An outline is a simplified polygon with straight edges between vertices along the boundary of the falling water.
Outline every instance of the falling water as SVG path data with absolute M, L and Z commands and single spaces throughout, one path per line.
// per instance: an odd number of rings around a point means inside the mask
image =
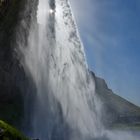
M 24 49 L 25 58 L 25 62 L 26 68 L 31 74 L 36 84 L 37 90 L 37 97 L 34 111 L 33 112 L 33 122 L 34 134 L 42 139 L 42 140 L 51 139 L 54 128 L 59 121 L 58 117 L 62 119 L 68 127 L 73 138 L 81 134 L 83 138 L 88 136 L 92 137 L 98 135 L 99 123 L 97 118 L 93 109 L 92 96 L 90 96 L 94 94 L 94 81 L 90 77 L 87 68 L 83 48 L 81 44 L 73 18 L 71 11 L 70 6 L 67 0 L 53 0 L 49 1 L 45 0 L 40 0 L 39 3 L 37 16 L 38 22 L 38 26 L 34 26 L 30 32 L 28 48 Z
M 28 47 L 21 51 L 24 53 L 25 61 L 24 67 L 31 75 L 36 85 L 37 93 L 34 108 L 32 114 L 32 122 L 33 128 L 32 135 L 43 140 L 87 140 L 104 136 L 103 133 L 103 128 L 100 122 L 98 114 L 98 110 L 96 110 L 96 104 L 94 101 L 95 84 L 88 71 L 87 65 L 85 59 L 84 51 L 77 30 L 68 0 L 39 0 L 38 10 L 37 15 L 38 24 L 32 23 L 32 26 L 28 40 Z

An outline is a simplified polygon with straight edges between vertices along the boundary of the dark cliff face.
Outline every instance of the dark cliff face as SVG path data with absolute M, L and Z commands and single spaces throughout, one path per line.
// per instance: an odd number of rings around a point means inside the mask
M 104 79 L 102 79 L 96 76 L 95 75 L 92 71 L 91 74 L 95 81 L 96 93 L 96 94 L 99 98 L 101 100 L 102 106 L 102 111 L 101 109 L 102 115 L 102 119 L 105 125 L 120 124 L 140 124 L 140 107 L 137 106 L 124 99 L 117 95 L 113 93 L 114 92 L 110 89 L 108 87 Z
M 26 45 L 27 38 L 28 34 L 28 28 L 30 28 L 30 24 L 32 19 L 31 13 L 32 14 L 33 12 L 35 17 L 35 9 L 37 5 L 37 1 L 35 0 L 4 0 L 4 1 L 0 3 L 0 119 L 4 120 L 12 124 L 20 127 L 22 120 L 25 116 L 24 113 L 24 109 L 25 97 L 28 96 L 32 97 L 31 92 L 33 89 L 33 84 L 31 80 L 26 76 L 23 68 L 20 63 L 21 56 L 17 54 L 15 50 L 16 50 L 18 46 L 17 39 L 19 39 L 21 34 L 17 33 L 22 31 L 22 40 L 21 42 Z M 27 26 L 23 27 L 21 23 L 22 23 L 23 19 L 25 21 Z

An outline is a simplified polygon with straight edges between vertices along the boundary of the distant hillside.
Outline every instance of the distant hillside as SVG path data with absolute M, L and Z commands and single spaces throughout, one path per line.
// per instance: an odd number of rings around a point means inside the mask
M 97 96 L 99 97 L 102 102 L 102 119 L 105 125 L 123 124 L 132 125 L 139 125 L 140 127 L 140 107 L 137 106 L 133 104 L 119 96 L 115 94 L 114 94 L 112 90 L 108 88 L 107 84 L 106 84 L 105 80 L 95 76 L 95 75 L 92 71 L 92 76 L 93 76 L 95 80 L 96 92 Z

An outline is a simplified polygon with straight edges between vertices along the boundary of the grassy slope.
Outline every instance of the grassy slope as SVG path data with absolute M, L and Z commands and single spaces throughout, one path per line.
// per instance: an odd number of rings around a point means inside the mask
M 115 129 L 122 130 L 127 130 L 140 131 L 140 124 L 123 124 L 119 123 L 121 124 L 117 123 L 119 124 L 113 124 L 110 128 L 110 129 L 114 129 L 117 130 Z

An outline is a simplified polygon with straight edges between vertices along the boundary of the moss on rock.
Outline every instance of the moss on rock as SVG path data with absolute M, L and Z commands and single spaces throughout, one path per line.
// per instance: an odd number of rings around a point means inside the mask
M 0 140 L 30 140 L 26 137 L 20 132 L 19 131 L 8 124 L 4 122 L 1 120 L 0 121 Z

